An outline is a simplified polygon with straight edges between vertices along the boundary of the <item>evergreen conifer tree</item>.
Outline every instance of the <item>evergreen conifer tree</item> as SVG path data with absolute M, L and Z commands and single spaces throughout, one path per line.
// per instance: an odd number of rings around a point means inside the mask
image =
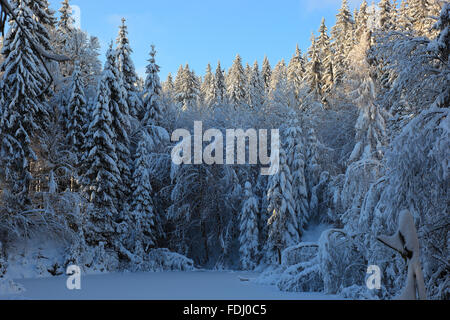
M 214 88 L 213 95 L 214 105 L 221 105 L 225 103 L 226 101 L 226 94 L 227 96 L 225 79 L 223 71 L 221 67 L 220 61 L 219 60 L 216 70 L 214 80 Z
M 259 208 L 257 199 L 253 194 L 250 182 L 246 182 L 245 187 L 245 197 L 240 215 L 239 234 L 240 249 L 239 247 L 241 267 L 245 270 L 253 270 L 256 266 L 258 255 L 259 234 L 258 231 L 258 214 Z
M 32 148 L 32 142 L 37 133 L 44 132 L 48 119 L 47 109 L 41 94 L 47 86 L 49 78 L 42 66 L 42 62 L 35 53 L 24 33 L 34 37 L 36 30 L 41 30 L 37 26 L 41 22 L 34 20 L 29 1 L 21 1 L 15 8 L 15 13 L 17 17 L 17 21 L 13 21 L 3 44 L 2 53 L 4 60 L 0 68 L 3 73 L 0 83 L 0 159 L 2 170 L 0 171 L 1 179 L 11 194 L 15 198 L 13 206 L 21 211 L 31 204 L 28 193 L 32 177 L 30 170 L 31 163 L 37 160 L 36 155 Z M 22 27 L 17 26 L 19 22 Z
M 292 183 L 292 176 L 289 168 L 287 164 L 287 157 L 285 152 L 282 148 L 280 151 L 280 165 L 279 172 L 269 178 L 268 193 L 267 192 L 268 202 L 268 211 L 270 218 L 268 222 L 269 228 L 269 233 L 267 241 L 268 248 L 272 254 L 274 253 L 279 264 L 281 264 L 281 252 L 288 247 L 298 244 L 299 240 L 298 225 L 295 209 L 295 204 L 293 196 Z
M 244 69 L 242 65 L 242 61 L 240 55 L 237 55 L 227 77 L 227 87 L 228 99 L 231 104 L 236 108 L 241 108 L 246 105 L 246 84 L 247 80 Z
M 303 84 L 303 80 L 305 75 L 305 63 L 303 58 L 302 53 L 298 45 L 297 45 L 295 54 L 289 63 L 288 68 L 288 80 L 291 87 L 292 85 L 293 93 L 294 91 L 296 101 L 299 102 L 300 100 L 300 90 Z
M 119 71 L 121 74 L 126 95 L 126 100 L 129 110 L 130 115 L 141 120 L 145 111 L 142 108 L 142 103 L 140 97 L 139 90 L 137 86 L 138 80 L 134 64 L 131 58 L 132 51 L 128 37 L 128 29 L 125 23 L 126 19 L 122 19 L 122 23 L 119 29 L 119 32 L 117 40 L 117 47 L 116 51 L 117 55 L 117 63 Z
M 163 120 L 164 114 L 163 106 L 161 102 L 161 94 L 162 88 L 160 83 L 159 72 L 159 67 L 156 63 L 155 57 L 156 55 L 155 47 L 153 44 L 150 54 L 149 64 L 147 65 L 146 72 L 147 76 L 144 85 L 144 109 L 145 113 L 143 121 L 144 125 L 160 125 L 162 120 Z M 172 79 L 169 78 L 169 85 Z

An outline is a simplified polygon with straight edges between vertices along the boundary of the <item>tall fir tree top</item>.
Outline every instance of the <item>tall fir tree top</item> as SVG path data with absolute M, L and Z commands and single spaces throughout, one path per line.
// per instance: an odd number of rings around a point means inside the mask
M 353 21 L 351 12 L 350 11 L 347 0 L 343 0 L 342 5 L 339 12 L 336 16 L 336 23 L 332 30 L 332 34 L 336 41 L 343 41 L 347 40 L 351 33 L 353 26 L 354 21 Z
M 118 51 L 120 47 L 121 48 L 122 48 L 130 53 L 132 52 L 132 50 L 129 45 L 128 32 L 128 28 L 126 24 L 126 19 L 124 18 L 121 19 L 121 24 L 119 28 L 119 31 L 118 36 L 116 41 L 118 46 Z
M 62 2 L 62 6 L 59 10 L 60 15 L 60 19 L 58 25 L 60 29 L 64 32 L 69 32 L 73 30 L 73 26 L 75 22 L 72 15 L 72 9 L 70 5 L 69 0 L 65 0 Z
M 380 29 L 384 31 L 386 31 L 391 30 L 394 26 L 394 15 L 395 11 L 393 9 L 392 4 L 390 0 L 380 0 L 379 4 L 378 4 L 380 11 L 379 15 L 379 19 Z
M 328 29 L 325 22 L 325 18 L 322 18 L 321 24 L 319 28 L 319 35 L 317 41 L 317 43 L 320 48 L 324 48 L 330 45 L 330 39 L 328 35 Z
M 151 47 L 149 63 L 146 68 L 146 72 L 147 76 L 145 81 L 144 90 L 144 109 L 146 113 L 144 119 L 144 124 L 154 124 L 159 125 L 163 117 L 162 105 L 160 103 L 160 96 L 162 88 L 161 86 L 159 74 L 160 67 L 156 63 L 156 50 L 154 44 Z
M 238 53 L 229 72 L 227 79 L 227 86 L 228 96 L 231 103 L 235 105 L 235 107 L 239 106 L 245 103 L 246 99 L 246 94 L 245 87 L 247 81 L 244 68 L 242 64 L 241 56 Z
M 361 3 L 357 16 L 355 16 L 355 20 L 356 28 L 355 33 L 356 41 L 358 42 L 363 33 L 367 31 L 368 27 L 369 12 L 368 11 L 368 5 L 366 0 L 365 0 Z
M 265 56 L 263 62 L 262 69 L 261 71 L 265 87 L 266 91 L 268 92 L 270 89 L 270 87 L 272 72 L 271 66 L 269 60 L 267 56 Z
M 135 66 L 132 60 L 131 55 L 133 51 L 130 46 L 128 35 L 128 29 L 125 18 L 123 18 L 116 41 L 117 47 L 116 54 L 117 52 L 117 65 L 122 78 L 125 89 L 126 98 L 130 114 L 135 117 L 141 120 L 142 114 L 144 112 L 142 109 L 142 102 L 139 93 L 139 89 L 138 85 L 139 79 L 135 70 Z

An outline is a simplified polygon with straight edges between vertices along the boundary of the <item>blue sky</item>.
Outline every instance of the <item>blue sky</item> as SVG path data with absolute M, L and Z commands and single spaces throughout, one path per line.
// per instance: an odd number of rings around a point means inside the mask
M 224 1 L 204 0 L 166 0 L 162 1 L 144 0 L 71 0 L 71 4 L 81 7 L 81 25 L 82 29 L 100 38 L 102 46 L 102 56 L 111 40 L 116 38 L 121 19 L 125 16 L 129 29 L 129 38 L 134 51 L 133 58 L 139 75 L 144 75 L 151 43 L 155 44 L 158 52 L 157 62 L 161 67 L 161 77 L 164 81 L 170 71 L 175 75 L 180 65 L 188 63 L 198 74 L 203 74 L 208 62 L 212 64 L 214 70 L 219 59 L 224 67 L 229 68 L 237 53 L 241 55 L 244 61 L 252 64 L 256 59 L 261 63 L 265 54 L 273 64 L 282 59 L 290 60 L 298 43 L 303 51 L 310 45 L 310 33 L 318 29 L 321 20 L 324 16 L 330 29 L 334 24 L 337 11 L 341 5 L 341 0 L 228 0 Z M 49 0 L 54 9 L 59 9 L 61 0 Z M 350 0 L 349 3 L 352 10 L 362 0 Z

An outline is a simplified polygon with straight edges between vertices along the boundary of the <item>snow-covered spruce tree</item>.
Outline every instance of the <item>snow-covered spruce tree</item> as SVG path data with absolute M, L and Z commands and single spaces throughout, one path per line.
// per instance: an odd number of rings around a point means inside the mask
M 268 250 L 269 257 L 268 258 L 281 264 L 281 252 L 288 247 L 298 244 L 299 240 L 298 225 L 295 209 L 295 204 L 293 196 L 292 183 L 292 177 L 290 169 L 287 164 L 287 157 L 285 151 L 281 147 L 280 152 L 280 165 L 278 173 L 269 178 L 268 190 L 267 194 L 268 200 L 268 206 L 267 210 L 270 216 L 268 223 L 269 227 L 269 233 L 266 245 Z
M 151 196 L 158 193 L 170 183 L 170 179 L 168 171 L 170 166 L 169 161 L 168 147 L 170 140 L 169 135 L 166 129 L 170 124 L 171 119 L 167 119 L 168 113 L 166 108 L 172 108 L 172 102 L 162 100 L 165 99 L 160 82 L 159 73 L 159 67 L 156 63 L 156 51 L 153 44 L 146 72 L 147 76 L 145 80 L 143 91 L 144 95 L 144 107 L 145 113 L 141 125 L 141 129 L 137 136 L 140 142 L 137 148 L 145 148 L 145 150 L 138 151 L 145 160 L 145 174 L 148 175 L 149 191 Z M 168 205 L 161 207 L 160 203 L 165 201 L 165 197 L 161 197 L 152 202 L 153 211 L 153 229 L 148 231 L 155 239 L 163 236 L 162 223 L 163 217 L 157 214 L 157 212 L 163 212 Z M 149 245 L 146 244 L 144 248 L 147 253 Z M 149 185 L 152 180 L 153 188 Z
M 305 79 L 309 86 L 310 93 L 314 99 L 318 99 L 321 100 L 322 95 L 323 91 L 322 84 L 322 70 L 323 70 L 321 62 L 319 58 L 319 52 L 317 46 L 315 34 L 311 34 L 311 46 L 308 51 L 308 55 L 309 59 L 306 70 L 306 79 Z
M 17 21 L 12 21 L 7 35 L 4 41 L 2 53 L 4 60 L 1 68 L 3 75 L 0 84 L 0 144 L 1 179 L 6 188 L 7 192 L 12 196 L 11 211 L 23 210 L 31 203 L 28 195 L 31 179 L 30 164 L 37 159 L 31 145 L 36 133 L 43 131 L 47 122 L 48 114 L 41 94 L 47 86 L 49 79 L 47 74 L 43 68 L 42 64 L 23 32 L 27 32 L 29 36 L 34 37 L 34 31 L 38 29 L 39 22 L 35 20 L 28 1 L 21 1 L 15 10 L 17 20 L 23 28 L 19 28 Z
M 209 108 L 211 107 L 214 99 L 214 83 L 215 81 L 214 76 L 212 73 L 211 65 L 209 64 L 208 63 L 206 70 L 206 71 L 201 87 L 200 91 L 201 95 L 201 103 L 205 106 L 203 107 Z
M 174 86 L 173 77 L 171 73 L 169 73 L 166 80 L 162 84 L 162 91 L 163 99 L 166 105 L 171 104 L 174 102 L 174 94 L 175 96 L 174 89 L 175 88 Z
M 366 0 L 364 0 L 361 4 L 357 15 L 355 18 L 355 37 L 356 43 L 360 40 L 362 35 L 369 30 L 368 19 L 369 21 L 369 16 L 368 5 Z
M 214 80 L 214 85 L 213 102 L 214 106 L 226 104 L 225 103 L 227 99 L 226 83 L 225 79 L 224 72 L 221 67 L 220 61 L 219 60 L 216 70 Z
M 154 206 L 152 198 L 153 190 L 150 182 L 151 178 L 149 165 L 150 163 L 150 155 L 147 143 L 149 139 L 147 133 L 143 131 L 142 137 L 139 142 L 135 157 L 134 170 L 133 175 L 131 213 L 132 232 L 133 238 L 124 240 L 131 244 L 130 251 L 135 255 L 133 263 L 140 264 L 144 262 L 146 253 L 156 245 L 156 219 L 154 211 Z M 136 266 L 138 270 L 140 268 Z
M 235 59 L 227 77 L 226 80 L 228 99 L 231 104 L 237 109 L 243 109 L 246 105 L 246 82 L 247 82 L 244 69 L 242 64 L 242 60 L 239 54 L 238 54 Z
M 390 0 L 381 0 L 378 5 L 379 9 L 379 26 L 382 31 L 388 31 L 393 29 L 395 25 L 395 19 L 394 14 L 395 12 L 393 8 Z
M 79 65 L 75 63 L 75 68 L 72 77 L 72 91 L 67 109 L 68 109 L 67 132 L 67 140 L 68 147 L 72 155 L 74 156 L 75 164 L 77 171 L 82 171 L 82 167 L 81 163 L 84 157 L 84 153 L 86 149 L 86 132 L 89 125 L 89 114 L 87 106 L 87 102 L 83 87 L 83 81 L 81 78 L 81 71 Z M 76 188 L 75 183 L 77 177 L 74 176 L 82 175 L 82 172 L 72 172 L 70 191 L 75 191 Z
M 177 75 L 176 82 L 175 80 L 176 99 L 180 107 L 184 111 L 190 110 L 194 110 L 197 106 L 197 101 L 199 96 L 200 86 L 199 80 L 193 71 L 191 71 L 188 64 L 184 67 L 185 68 L 181 67 Z
M 349 85 L 350 95 L 354 100 L 360 109 L 360 114 L 356 124 L 356 139 L 357 143 L 348 161 L 353 162 L 366 159 L 374 159 L 381 160 L 383 157 L 383 146 L 386 135 L 385 128 L 385 117 L 388 115 L 382 111 L 376 104 L 377 91 L 376 84 L 372 77 L 371 68 L 367 60 L 367 55 L 371 42 L 371 37 L 370 33 L 364 33 L 359 43 L 350 53 L 350 57 L 354 63 L 347 77 L 347 81 Z
M 122 23 L 119 29 L 119 33 L 116 41 L 117 45 L 116 53 L 117 55 L 117 61 L 116 61 L 118 68 L 123 80 L 123 84 L 126 95 L 126 100 L 129 110 L 130 115 L 141 120 L 143 115 L 142 104 L 138 88 L 137 89 L 138 78 L 136 73 L 134 64 L 131 58 L 132 51 L 128 37 L 128 29 L 125 23 L 126 21 L 123 17 Z
M 393 26 L 394 30 L 398 30 L 399 20 L 399 0 L 392 0 L 392 14 L 391 14 Z
M 144 95 L 144 108 L 145 112 L 141 126 L 145 132 L 146 146 L 151 154 L 150 158 L 152 160 L 146 164 L 150 167 L 159 166 L 158 163 L 161 157 L 166 156 L 166 147 L 169 141 L 169 134 L 165 128 L 167 124 L 167 113 L 162 98 L 162 89 L 159 76 L 159 67 L 156 63 L 155 57 L 156 53 L 154 46 L 152 46 L 149 62 L 146 73 L 147 73 L 143 91 Z M 138 137 L 142 140 L 145 137 Z
M 321 73 L 321 83 L 322 93 L 325 94 L 329 93 L 334 83 L 333 62 L 333 55 L 331 50 L 331 46 L 330 39 L 328 35 L 328 30 L 325 23 L 325 19 L 323 17 L 319 31 L 319 35 L 316 42 L 318 53 L 318 57 L 322 68 Z
M 74 25 L 75 21 L 72 15 L 72 9 L 70 5 L 69 0 L 64 0 L 60 9 L 58 10 L 60 15 L 55 34 L 55 48 L 57 53 L 65 55 L 69 57 L 73 57 L 73 52 L 75 51 L 73 38 L 76 32 Z M 63 77 L 69 77 L 72 73 L 72 63 L 70 61 L 60 64 L 60 71 Z
M 271 80 L 271 86 L 269 94 L 269 98 L 272 104 L 272 110 L 280 113 L 280 110 L 287 107 L 293 107 L 293 94 L 290 89 L 291 89 L 288 83 L 287 72 L 287 68 L 284 59 L 275 66 L 275 67 L 272 73 Z
M 407 13 L 413 29 L 420 36 L 424 36 L 431 37 L 433 33 L 432 31 L 432 27 L 435 21 L 431 16 L 436 16 L 439 11 L 439 6 L 438 1 L 432 0 L 408 0 L 408 4 Z
M 146 69 L 146 74 L 147 76 L 144 85 L 143 96 L 144 100 L 143 107 L 144 114 L 142 122 L 144 126 L 151 125 L 161 125 L 164 115 L 163 106 L 161 102 L 161 98 L 162 88 L 160 83 L 159 72 L 160 68 L 156 63 L 156 58 L 155 60 L 156 52 L 155 47 L 156 46 L 152 45 L 150 55 L 149 63 Z
M 408 10 L 408 1 L 406 0 L 402 0 L 400 4 L 400 7 L 398 11 L 397 24 L 397 28 L 401 31 L 411 31 L 412 29 L 412 25 Z
M 258 249 L 259 244 L 258 215 L 259 210 L 258 199 L 253 194 L 252 187 L 250 182 L 246 182 L 245 187 L 245 197 L 240 215 L 239 228 L 240 233 L 239 237 L 240 247 L 239 251 L 240 253 L 240 262 L 243 270 L 252 270 L 257 266 L 259 252 Z
M 348 76 L 349 87 L 351 91 L 349 94 L 354 100 L 359 108 L 360 114 L 355 126 L 356 130 L 356 135 L 355 139 L 356 143 L 348 161 L 349 165 L 347 169 L 346 178 L 343 189 L 341 198 L 347 211 L 343 218 L 348 228 L 356 228 L 354 219 L 359 218 L 359 209 L 364 197 L 370 186 L 373 183 L 379 178 L 381 165 L 380 161 L 383 157 L 384 148 L 386 141 L 386 130 L 385 115 L 376 103 L 377 91 L 375 83 L 371 76 L 371 72 L 370 67 L 367 61 L 367 52 L 370 46 L 370 34 L 365 34 L 359 44 L 351 51 L 350 56 L 353 62 L 352 69 Z
M 261 77 L 257 61 L 255 61 L 251 73 L 248 85 L 248 103 L 250 108 L 254 110 L 261 110 L 264 103 L 265 97 L 265 92 L 264 83 Z
M 334 73 L 335 79 L 337 84 L 341 83 L 346 69 L 347 69 L 348 65 L 347 57 L 349 52 L 351 49 L 353 41 L 352 37 L 352 33 L 354 21 L 353 21 L 351 13 L 349 9 L 347 0 L 342 0 L 342 5 L 340 10 L 336 17 L 336 23 L 331 32 L 333 39 L 334 63 Z
M 131 178 L 130 161 L 131 163 L 129 134 L 130 130 L 130 117 L 126 97 L 125 86 L 124 86 L 121 73 L 117 66 L 116 54 L 111 45 L 106 55 L 106 60 L 104 68 L 104 76 L 103 80 L 108 87 L 109 99 L 109 108 L 112 120 L 111 129 L 114 138 L 113 142 L 115 146 L 115 152 L 117 156 L 117 167 L 120 173 L 121 182 L 117 187 L 117 197 L 116 201 L 117 209 L 121 211 L 126 208 L 126 204 L 130 195 L 131 187 Z
M 356 24 L 356 20 L 358 15 L 358 9 L 359 8 L 355 7 L 353 13 L 354 22 L 352 28 L 352 45 L 356 44 L 357 42 L 356 38 L 355 37 L 357 28 Z
M 65 32 L 70 32 L 73 28 L 75 21 L 72 16 L 72 8 L 71 8 L 69 0 L 63 0 L 61 8 L 58 10 L 60 14 L 60 18 L 58 24 L 60 31 Z
M 121 184 L 120 172 L 117 165 L 118 161 L 115 144 L 115 135 L 112 129 L 112 125 L 113 121 L 110 109 L 111 101 L 110 83 L 111 79 L 111 73 L 108 61 L 105 66 L 105 71 L 102 79 L 99 84 L 97 101 L 92 116 L 92 120 L 87 133 L 87 158 L 85 159 L 86 171 L 82 181 L 91 202 L 94 206 L 94 209 L 88 211 L 87 223 L 84 231 L 88 245 L 95 246 L 102 242 L 107 242 L 108 247 L 114 247 L 114 242 L 113 236 L 115 232 L 114 219 L 118 216 L 118 211 L 116 205 L 118 197 L 117 191 L 119 183 Z M 111 49 L 109 55 L 112 56 Z
M 284 142 L 287 159 L 287 165 L 289 166 L 292 176 L 292 194 L 295 205 L 294 209 L 296 213 L 298 224 L 297 229 L 301 237 L 310 218 L 308 198 L 307 187 L 305 177 L 305 146 L 303 133 L 299 123 L 297 114 L 292 111 L 289 114 L 288 126 L 285 130 L 284 135 L 285 140 Z
M 245 84 L 246 97 L 248 98 L 249 87 L 249 83 L 251 75 L 252 69 L 250 66 L 250 65 L 247 61 L 244 71 L 246 81 Z
M 303 81 L 305 74 L 306 69 L 305 68 L 305 62 L 303 58 L 302 53 L 298 45 L 297 45 L 295 54 L 290 61 L 288 67 L 288 78 L 289 84 L 292 88 L 295 95 L 295 100 L 300 104 L 301 93 L 301 89 L 303 85 Z
M 261 76 L 263 80 L 266 92 L 268 94 L 270 90 L 271 84 L 272 69 L 269 61 L 267 56 L 265 56 L 263 62 L 261 73 Z
M 86 130 L 89 125 L 89 116 L 87 108 L 87 102 L 83 88 L 84 86 L 81 76 L 81 71 L 79 65 L 76 63 L 72 79 L 72 86 L 71 95 L 68 106 L 68 119 L 67 124 L 68 126 L 67 131 L 68 133 L 67 138 L 67 142 L 70 149 L 76 156 L 79 163 L 82 159 L 86 141 Z
M 175 98 L 178 99 L 178 94 L 181 90 L 181 85 L 183 77 L 184 68 L 183 65 L 179 65 L 181 66 L 178 69 L 177 74 L 175 78 L 174 85 Z

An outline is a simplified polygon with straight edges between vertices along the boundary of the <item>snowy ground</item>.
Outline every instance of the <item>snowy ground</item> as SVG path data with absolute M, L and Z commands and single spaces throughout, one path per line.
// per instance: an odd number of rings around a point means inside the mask
M 229 272 L 203 272 L 174 272 L 152 273 L 122 274 L 96 275 L 82 277 L 82 289 L 78 291 L 71 291 L 66 288 L 66 277 L 59 277 L 40 279 L 28 279 L 15 281 L 26 287 L 26 293 L 14 296 L 0 296 L 0 299 L 78 300 L 82 299 L 91 300 L 177 300 L 324 300 L 339 299 L 338 297 L 320 294 L 302 293 L 290 293 L 280 292 L 276 287 L 259 285 L 251 282 L 243 282 L 239 278 L 251 279 L 257 277 L 257 273 Z

